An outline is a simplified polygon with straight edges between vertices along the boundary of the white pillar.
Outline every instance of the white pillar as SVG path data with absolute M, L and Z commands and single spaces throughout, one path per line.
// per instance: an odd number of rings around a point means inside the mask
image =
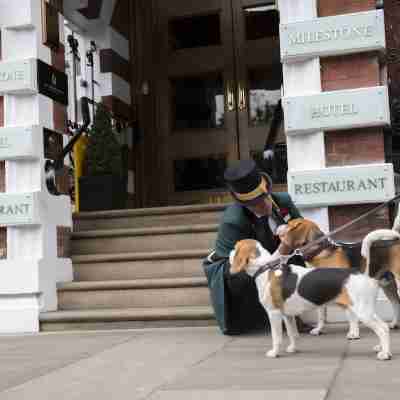
M 287 136 L 288 170 L 288 182 L 291 178 L 291 172 L 305 170 L 321 169 L 325 167 L 325 155 L 324 132 L 312 133 L 314 134 Z M 283 76 L 284 90 L 283 97 L 288 97 L 320 93 L 321 88 L 320 61 L 318 57 L 307 61 L 290 64 L 283 64 Z M 280 23 L 284 24 L 313 19 L 317 17 L 317 0 L 278 0 L 280 15 Z M 327 208 L 308 208 L 300 210 L 304 217 L 314 220 L 324 231 L 329 231 L 329 220 Z
M 35 332 L 39 330 L 39 312 L 57 310 L 56 282 L 72 280 L 72 268 L 71 259 L 57 257 L 57 226 L 72 227 L 71 204 L 68 196 L 55 197 L 49 194 L 45 185 L 44 163 L 43 128 L 54 129 L 53 114 L 53 100 L 38 93 L 28 94 L 5 94 L 4 96 L 4 126 L 38 126 L 34 131 L 35 154 L 36 158 L 27 160 L 12 160 L 6 162 L 6 194 L 33 193 L 37 201 L 38 221 L 37 225 L 7 226 L 7 260 L 0 260 L 0 332 Z M 2 49 L 2 63 L 10 61 L 29 59 L 39 59 L 51 65 L 51 50 L 42 44 L 41 0 L 20 0 L 16 1 L 0 0 L 0 18 Z

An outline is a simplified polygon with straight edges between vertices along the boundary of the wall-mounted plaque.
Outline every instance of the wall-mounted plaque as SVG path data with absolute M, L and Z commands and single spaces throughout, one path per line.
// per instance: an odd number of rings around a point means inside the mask
M 65 73 L 58 70 L 52 66 L 40 60 L 37 60 L 37 70 L 38 88 L 38 92 L 62 104 L 67 105 L 68 103 L 68 81 L 67 76 Z
M 63 135 L 55 131 L 50 130 L 46 128 L 43 129 L 44 156 L 46 159 L 50 159 L 55 160 L 57 156 L 61 154 L 63 150 Z
M 15 93 L 32 94 L 37 92 L 37 86 L 36 69 L 37 67 L 35 59 L 27 59 L 23 60 L 6 62 L 0 62 L 0 94 Z
M 290 97 L 283 98 L 283 105 L 285 116 L 285 130 L 288 135 L 301 134 L 320 131 L 326 131 L 365 127 L 386 125 L 390 123 L 390 111 L 389 106 L 388 91 L 386 86 L 378 86 L 380 87 L 365 88 L 339 91 L 325 92 L 314 95 Z
M 367 51 L 382 50 L 386 48 L 385 36 L 384 15 L 383 10 L 376 10 L 366 12 L 318 18 L 312 20 L 280 25 L 280 35 L 281 57 L 282 61 L 288 63 L 314 57 L 330 56 L 363 52 Z
M 38 158 L 37 148 L 36 143 L 40 130 L 39 126 L 18 126 L 14 127 L 10 127 L 0 128 L 0 160 L 27 159 Z
M 372 164 L 371 165 L 336 167 L 314 170 L 292 172 L 288 174 L 288 188 L 293 200 L 297 206 L 304 207 L 315 207 L 337 205 L 368 203 L 377 203 L 386 201 L 395 196 L 393 164 Z
M 59 24 L 59 20 L 58 9 L 52 4 L 51 4 L 45 0 L 42 0 L 42 27 L 43 43 L 53 49 L 58 49 L 60 42 Z
M 39 223 L 38 200 L 35 193 L 24 193 L 16 194 L 0 193 L 0 226 L 32 225 L 36 225 Z

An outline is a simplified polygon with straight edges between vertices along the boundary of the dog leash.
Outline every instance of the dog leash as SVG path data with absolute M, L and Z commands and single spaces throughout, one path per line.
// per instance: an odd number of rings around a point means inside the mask
M 265 264 L 265 265 L 260 267 L 256 272 L 253 277 L 255 279 L 260 275 L 265 272 L 269 270 L 273 271 L 282 267 L 280 266 L 287 264 L 287 261 L 294 256 L 299 256 L 303 258 L 307 257 L 310 254 L 306 254 L 307 250 L 317 245 L 325 240 L 329 243 L 334 244 L 334 243 L 330 237 L 346 229 L 362 220 L 367 217 L 375 213 L 381 209 L 395 201 L 400 199 L 400 194 L 396 195 L 396 196 L 365 213 L 355 219 L 336 229 L 326 234 L 302 247 L 296 249 L 291 253 L 287 255 L 282 255 L 275 260 Z

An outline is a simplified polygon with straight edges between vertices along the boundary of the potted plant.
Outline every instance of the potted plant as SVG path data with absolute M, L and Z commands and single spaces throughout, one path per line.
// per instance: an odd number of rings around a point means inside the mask
M 91 128 L 88 132 L 88 141 L 84 166 L 84 175 L 79 179 L 80 193 L 80 211 L 88 211 L 120 209 L 125 207 L 127 194 L 126 187 L 126 181 L 123 175 L 121 146 L 118 139 L 118 135 L 112 124 L 111 116 L 106 107 L 100 103 L 97 107 L 94 122 Z

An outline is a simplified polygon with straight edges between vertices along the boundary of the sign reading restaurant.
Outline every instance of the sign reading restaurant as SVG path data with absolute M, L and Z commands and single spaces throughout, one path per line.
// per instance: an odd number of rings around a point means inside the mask
M 385 86 L 338 91 L 325 92 L 314 95 L 290 97 L 283 98 L 283 105 L 285 117 L 285 130 L 288 135 L 300 134 L 321 131 L 326 131 L 365 127 L 370 126 L 382 126 L 390 123 L 390 114 L 388 94 L 388 90 Z
M 0 193 L 0 226 L 32 225 L 38 224 L 38 210 L 37 199 L 34 193 L 26 193 L 16 194 Z
M 383 10 L 375 10 L 366 12 L 318 18 L 312 20 L 280 25 L 280 34 L 281 58 L 283 62 L 287 62 L 320 56 L 330 56 L 364 52 L 368 51 L 383 50 L 386 46 L 385 36 L 384 15 Z
M 314 170 L 293 172 L 289 174 L 288 180 L 289 192 L 296 204 L 301 207 L 312 207 L 345 204 L 350 204 L 382 202 L 391 199 L 395 194 L 393 164 L 373 164 L 371 165 L 366 165 L 346 167 L 336 167 Z

